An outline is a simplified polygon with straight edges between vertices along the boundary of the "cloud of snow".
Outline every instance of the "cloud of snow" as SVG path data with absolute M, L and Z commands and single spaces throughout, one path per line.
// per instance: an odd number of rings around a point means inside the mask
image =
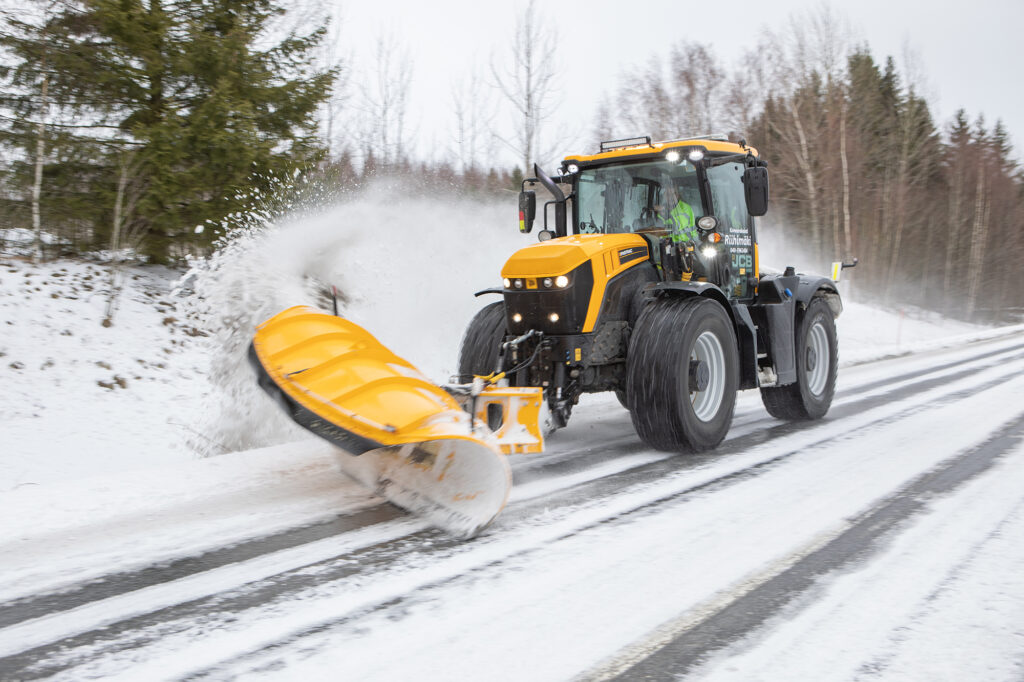
M 232 229 L 211 258 L 194 263 L 181 288 L 190 292 L 186 305 L 196 324 L 209 333 L 211 395 L 202 432 L 227 451 L 272 444 L 295 438 L 299 431 L 259 389 L 245 355 L 255 326 L 280 311 L 293 305 L 310 305 L 330 312 L 330 284 L 339 289 L 339 313 L 365 328 L 436 381 L 445 382 L 455 371 L 459 345 L 467 322 L 491 297 L 475 299 L 473 292 L 500 285 L 500 267 L 514 251 L 534 242 L 537 236 L 518 233 L 513 194 L 505 202 L 472 200 L 454 195 L 411 198 L 401 183 L 380 183 L 351 200 L 278 220 L 256 214 L 247 226 Z

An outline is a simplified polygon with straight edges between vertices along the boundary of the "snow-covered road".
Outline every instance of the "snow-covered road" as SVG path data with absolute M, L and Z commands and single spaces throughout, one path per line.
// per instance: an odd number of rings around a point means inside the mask
M 545 455 L 512 458 L 516 486 L 509 506 L 491 529 L 472 541 L 458 542 L 388 507 L 336 474 L 329 447 L 310 441 L 191 463 L 170 473 L 153 470 L 8 492 L 7 509 L 24 521 L 0 527 L 5 582 L 0 587 L 0 678 L 147 679 L 266 677 L 356 679 L 664 679 L 687 674 L 699 679 L 1019 679 L 1024 672 L 1024 492 L 1019 483 L 1024 461 L 1024 338 L 1012 336 L 842 369 L 836 403 L 824 422 L 786 424 L 767 417 L 755 392 L 741 394 L 733 430 L 718 452 L 693 458 L 646 451 L 612 395 L 582 401 L 569 427 L 554 436 Z

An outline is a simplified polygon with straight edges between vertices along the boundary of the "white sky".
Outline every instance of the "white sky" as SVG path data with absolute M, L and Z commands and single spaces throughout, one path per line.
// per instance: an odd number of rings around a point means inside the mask
M 1024 97 L 1016 76 L 1022 66 L 1020 28 L 1024 23 L 1024 3 L 1020 0 L 978 0 L 965 4 L 862 0 L 848 5 L 831 4 L 836 14 L 847 19 L 858 42 L 867 42 L 877 63 L 892 54 L 903 77 L 909 74 L 905 57 L 909 53 L 919 72 L 937 124 L 943 126 L 958 108 L 964 107 L 972 120 L 983 112 L 990 128 L 1001 117 L 1017 147 L 1024 144 Z M 790 14 L 816 8 L 818 3 L 797 0 L 716 2 L 677 0 L 563 0 L 538 4 L 539 11 L 558 32 L 562 101 L 550 128 L 565 127 L 584 134 L 592 128 L 594 109 L 602 96 L 615 90 L 621 69 L 644 62 L 653 54 L 665 55 L 673 44 L 686 39 L 711 44 L 723 62 L 744 49 L 744 39 L 752 43 L 763 27 L 781 30 Z M 490 54 L 508 55 L 517 16 L 527 4 L 526 0 L 493 2 L 454 0 L 375 0 L 371 2 L 343 0 L 337 6 L 342 16 L 342 51 L 354 55 L 357 67 L 368 62 L 376 36 L 391 30 L 407 46 L 414 64 L 411 112 L 422 156 L 443 156 L 430 150 L 451 143 L 451 81 L 466 76 L 475 61 L 486 74 Z M 585 136 L 556 151 L 558 156 L 588 150 L 575 147 L 590 140 Z

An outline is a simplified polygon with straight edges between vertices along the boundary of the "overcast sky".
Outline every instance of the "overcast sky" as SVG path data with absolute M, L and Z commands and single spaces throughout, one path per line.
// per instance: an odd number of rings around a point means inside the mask
M 856 40 L 866 42 L 878 63 L 893 55 L 902 76 L 908 74 L 906 55 L 910 55 L 938 125 L 943 126 L 958 108 L 965 107 L 972 120 L 983 112 L 990 127 L 1000 117 L 1009 131 L 1019 159 L 1024 138 L 1024 90 L 1020 85 L 1023 69 L 1021 29 L 1024 24 L 1024 0 L 975 0 L 969 3 L 903 2 L 896 0 L 860 0 L 856 4 L 831 5 L 836 14 L 848 21 Z M 576 129 L 582 137 L 568 144 L 589 146 L 594 110 L 601 97 L 617 88 L 619 73 L 627 66 L 645 63 L 653 54 L 666 55 L 673 44 L 685 39 L 712 45 L 717 56 L 726 62 L 755 40 L 763 27 L 781 31 L 790 15 L 816 8 L 818 2 L 746 0 L 717 2 L 678 0 L 562 0 L 538 4 L 539 12 L 558 33 L 561 104 L 550 128 Z M 411 114 L 421 156 L 442 157 L 430 150 L 451 144 L 451 80 L 465 76 L 475 61 L 485 68 L 492 54 L 508 56 L 517 17 L 527 0 L 504 0 L 500 2 L 447 0 L 344 0 L 340 3 L 342 51 L 353 55 L 357 68 L 370 60 L 375 37 L 389 30 L 408 47 L 414 66 Z M 558 149 L 557 156 L 588 150 L 574 148 Z

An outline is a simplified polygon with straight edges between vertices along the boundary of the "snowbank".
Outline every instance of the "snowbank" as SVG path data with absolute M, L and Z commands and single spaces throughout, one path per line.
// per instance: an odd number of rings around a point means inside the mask
M 108 268 L 90 263 L 63 260 L 39 265 L 6 256 L 0 262 L 0 427 L 3 435 L 0 451 L 0 491 L 103 473 L 175 463 L 196 457 L 187 442 L 192 438 L 205 385 L 194 329 L 182 320 L 168 294 L 172 283 L 180 273 L 154 267 L 127 269 L 112 326 L 104 326 L 111 282 Z

